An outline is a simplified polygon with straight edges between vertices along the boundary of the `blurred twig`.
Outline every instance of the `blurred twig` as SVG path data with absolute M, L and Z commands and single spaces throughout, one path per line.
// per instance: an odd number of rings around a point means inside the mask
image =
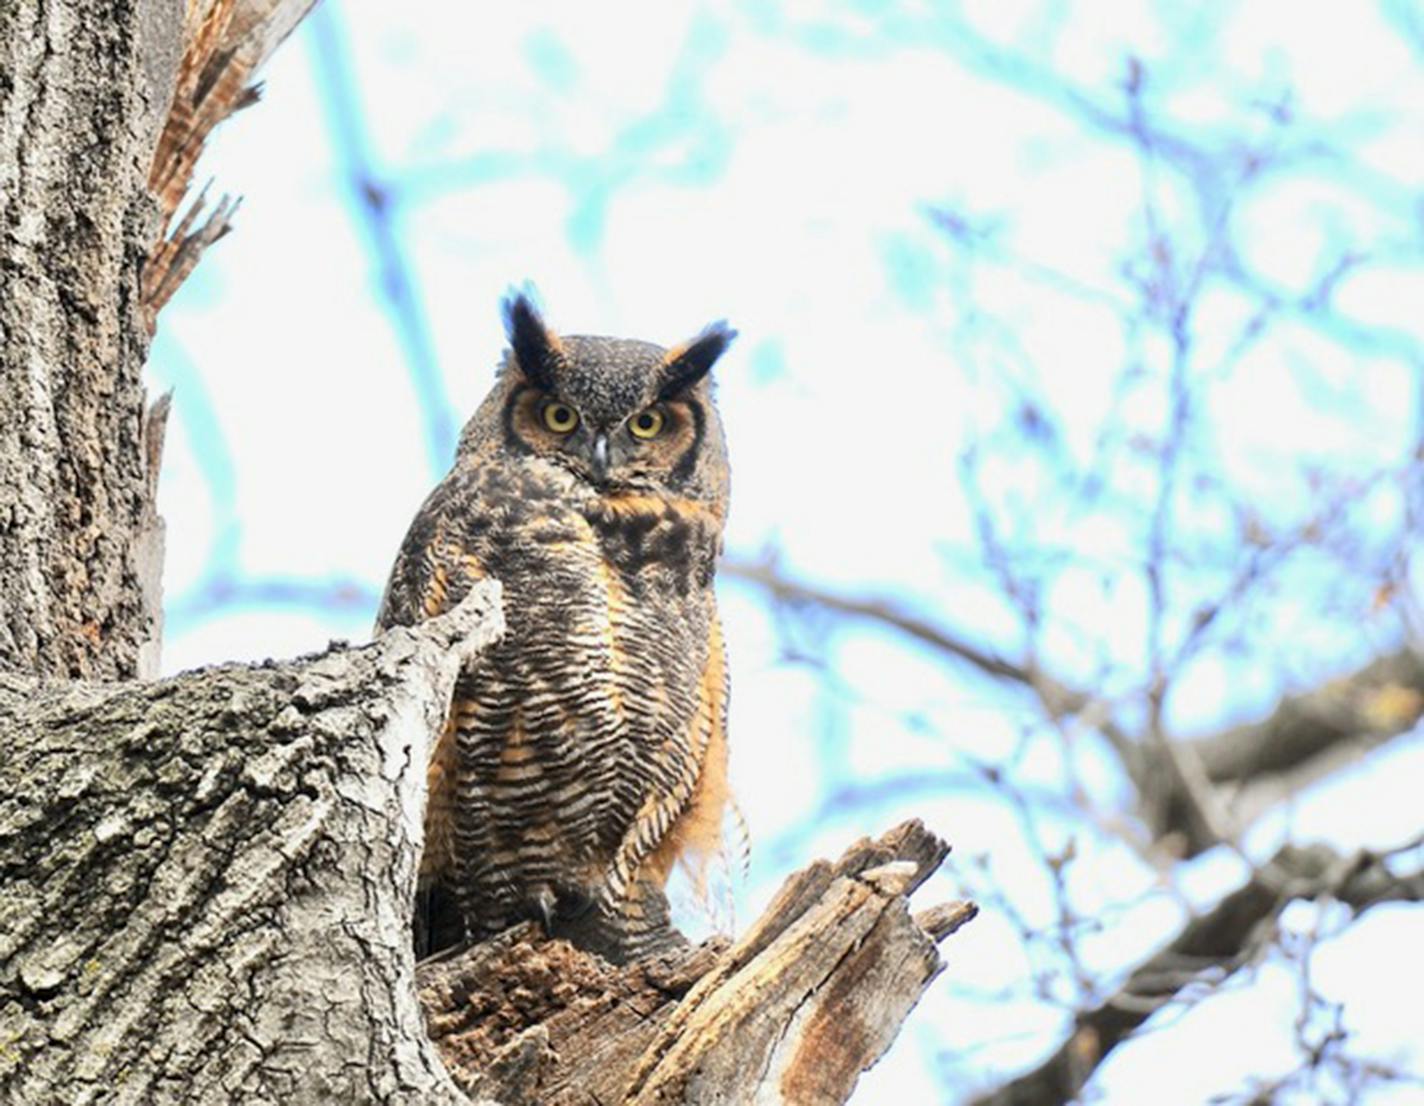
M 456 429 L 413 264 L 409 261 L 396 216 L 393 187 L 379 172 L 367 133 L 365 120 L 336 13 L 330 5 L 319 6 L 309 22 L 316 73 L 337 159 L 349 190 L 355 219 L 376 269 L 377 283 L 399 338 L 412 384 L 425 419 L 425 437 L 432 474 L 442 475 L 454 454 Z
M 1304 849 L 1287 845 L 1257 871 L 1244 886 L 1221 900 L 1208 912 L 1190 921 L 1167 945 L 1132 971 L 1118 992 L 1102 1004 L 1079 1015 L 1069 1039 L 1041 1066 L 976 1100 L 977 1106 L 1055 1106 L 1075 1100 L 1097 1067 L 1134 1029 L 1195 984 L 1222 981 L 1240 966 L 1260 956 L 1274 938 L 1274 922 L 1290 901 L 1329 898 L 1349 905 L 1356 915 L 1384 902 L 1424 902 L 1424 870 L 1396 876 L 1386 864 L 1387 854 L 1363 852 L 1344 858 L 1323 844 Z

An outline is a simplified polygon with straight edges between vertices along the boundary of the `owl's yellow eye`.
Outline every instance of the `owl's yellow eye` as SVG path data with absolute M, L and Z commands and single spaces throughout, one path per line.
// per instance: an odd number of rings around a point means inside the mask
M 549 430 L 559 434 L 568 434 L 578 425 L 578 415 L 573 409 L 565 404 L 552 400 L 543 407 L 542 414 L 544 423 Z
M 628 424 L 631 432 L 635 437 L 646 440 L 656 437 L 660 432 L 664 424 L 664 417 L 661 412 L 653 408 L 649 408 L 635 415 Z

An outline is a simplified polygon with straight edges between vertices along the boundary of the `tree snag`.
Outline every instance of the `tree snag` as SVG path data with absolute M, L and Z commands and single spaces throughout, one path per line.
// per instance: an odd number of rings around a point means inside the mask
M 819 1106 L 846 1102 L 860 1073 L 880 1058 L 923 991 L 943 968 L 935 944 L 975 915 L 973 904 L 954 903 L 911 916 L 906 897 L 940 866 L 949 848 L 917 822 L 906 823 L 875 841 L 861 840 L 834 864 L 820 860 L 788 881 L 758 921 L 733 945 L 720 938 L 669 956 L 615 967 L 562 941 L 546 941 L 528 924 L 452 958 L 434 957 L 416 969 L 430 1031 L 458 1082 L 473 1094 L 492 1097 L 505 1104 L 672 1106 L 764 1101 Z

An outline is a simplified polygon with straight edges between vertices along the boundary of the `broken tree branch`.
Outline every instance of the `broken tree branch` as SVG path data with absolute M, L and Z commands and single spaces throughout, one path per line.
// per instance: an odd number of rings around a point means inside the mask
M 54 684 L 0 674 L 0 727 L 8 745 L 0 776 L 0 1097 L 13 1102 L 91 1101 L 110 1089 L 117 1103 L 463 1102 L 426 1038 L 416 998 L 409 932 L 427 743 L 443 723 L 458 671 L 502 632 L 497 585 L 486 581 L 451 614 L 356 649 L 340 647 L 294 662 L 221 666 L 155 682 Z
M 789 880 L 757 923 L 729 949 L 723 940 L 619 969 L 525 925 L 451 959 L 438 955 L 418 968 L 422 1000 L 432 1035 L 458 1081 L 473 1095 L 493 1097 L 505 1105 L 588 1106 L 591 1102 L 642 1106 L 762 1101 L 824 1106 L 846 1102 L 860 1074 L 881 1056 L 926 987 L 943 968 L 935 945 L 975 915 L 970 903 L 945 904 L 911 916 L 907 897 L 939 866 L 949 848 L 917 822 L 908 822 L 875 841 L 862 840 L 834 864 L 819 861 Z
M 150 167 L 149 187 L 159 205 L 163 228 L 168 228 L 191 185 L 196 164 L 213 129 L 231 115 L 256 102 L 259 93 L 253 81 L 260 66 L 313 7 L 315 0 L 198 0 L 187 5 L 183 21 L 181 62 L 177 66 L 176 85 Z M 142 299 L 150 331 L 161 308 L 196 265 L 205 249 L 230 230 L 229 220 L 238 205 L 224 195 L 207 217 L 198 223 L 205 199 L 201 193 L 178 224 L 155 244 L 143 272 Z

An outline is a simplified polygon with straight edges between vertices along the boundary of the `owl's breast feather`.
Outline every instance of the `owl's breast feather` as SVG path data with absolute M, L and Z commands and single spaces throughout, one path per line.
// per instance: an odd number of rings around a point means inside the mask
M 722 526 L 721 515 L 702 502 L 683 498 L 640 495 L 599 496 L 585 508 L 584 515 L 609 566 L 633 584 L 651 567 L 657 567 L 680 596 L 711 587 Z

